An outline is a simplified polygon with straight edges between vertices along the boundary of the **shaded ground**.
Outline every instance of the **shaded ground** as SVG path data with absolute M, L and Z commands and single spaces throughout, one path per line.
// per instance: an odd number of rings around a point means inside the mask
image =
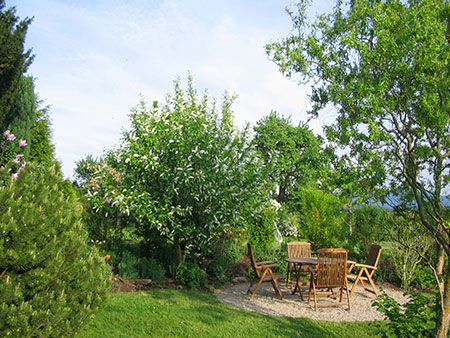
M 145 279 L 127 280 L 115 275 L 111 276 L 112 281 L 112 285 L 111 292 L 132 292 L 148 290 L 157 288 L 172 289 L 182 289 L 185 287 L 178 285 L 172 280 L 158 281 L 154 281 L 150 279 Z

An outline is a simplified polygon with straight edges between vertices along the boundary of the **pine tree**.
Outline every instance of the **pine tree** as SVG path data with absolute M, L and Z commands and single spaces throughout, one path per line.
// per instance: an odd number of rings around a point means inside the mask
M 0 336 L 26 337 L 37 336 L 72 336 L 90 317 L 92 311 L 97 309 L 103 304 L 109 283 L 108 278 L 110 271 L 95 249 L 88 244 L 87 233 L 80 223 L 81 207 L 75 197 L 65 197 L 59 188 L 60 178 L 54 167 L 48 168 L 27 164 L 15 180 L 11 179 L 7 169 L 0 169 Z

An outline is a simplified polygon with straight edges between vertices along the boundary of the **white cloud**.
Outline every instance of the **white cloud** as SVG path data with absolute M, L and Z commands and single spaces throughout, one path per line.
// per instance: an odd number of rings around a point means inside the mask
M 73 175 L 74 163 L 89 153 L 98 156 L 105 149 L 119 142 L 121 128 L 127 127 L 129 110 L 138 103 L 141 92 L 148 101 L 163 100 L 165 94 L 172 92 L 174 78 L 185 80 L 188 72 L 192 73 L 199 92 L 207 89 L 210 94 L 219 99 L 225 90 L 238 95 L 234 108 L 237 123 L 242 124 L 246 121 L 254 123 L 273 109 L 286 116 L 292 115 L 293 123 L 306 119 L 306 94 L 309 87 L 298 85 L 282 76 L 275 65 L 267 59 L 264 49 L 266 43 L 289 33 L 291 24 L 283 9 L 290 1 L 261 0 L 241 1 L 164 0 L 160 1 L 130 0 L 98 1 L 18 0 L 7 2 L 7 6 L 16 6 L 19 17 L 36 16 L 27 36 L 27 42 L 37 56 L 29 71 L 37 78 L 36 87 L 40 97 L 50 104 L 57 155 L 63 162 L 63 170 L 66 177 Z M 317 132 L 320 121 L 313 126 Z

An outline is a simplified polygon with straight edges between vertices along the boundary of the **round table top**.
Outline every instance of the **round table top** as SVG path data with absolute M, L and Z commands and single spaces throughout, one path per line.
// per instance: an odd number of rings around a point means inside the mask
M 293 257 L 289 258 L 284 259 L 289 263 L 299 264 L 312 265 L 317 265 L 317 257 Z

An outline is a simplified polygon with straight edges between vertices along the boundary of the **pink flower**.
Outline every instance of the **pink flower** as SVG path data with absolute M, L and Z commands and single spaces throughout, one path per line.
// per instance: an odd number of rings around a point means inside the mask
M 26 140 L 24 140 L 20 139 L 18 145 L 19 143 L 19 147 L 23 148 L 23 147 L 27 146 Z
M 6 135 L 6 140 L 11 141 L 15 140 L 17 138 L 8 130 L 6 130 L 3 134 L 5 137 Z
M 13 161 L 15 163 L 19 163 L 20 159 L 20 158 L 24 156 L 24 154 L 17 154 Z
M 16 174 L 18 175 L 25 166 L 26 165 L 26 161 L 25 163 L 24 161 L 18 170 Z
M 15 173 L 11 174 L 11 179 L 17 179 L 18 177 L 18 173 Z

